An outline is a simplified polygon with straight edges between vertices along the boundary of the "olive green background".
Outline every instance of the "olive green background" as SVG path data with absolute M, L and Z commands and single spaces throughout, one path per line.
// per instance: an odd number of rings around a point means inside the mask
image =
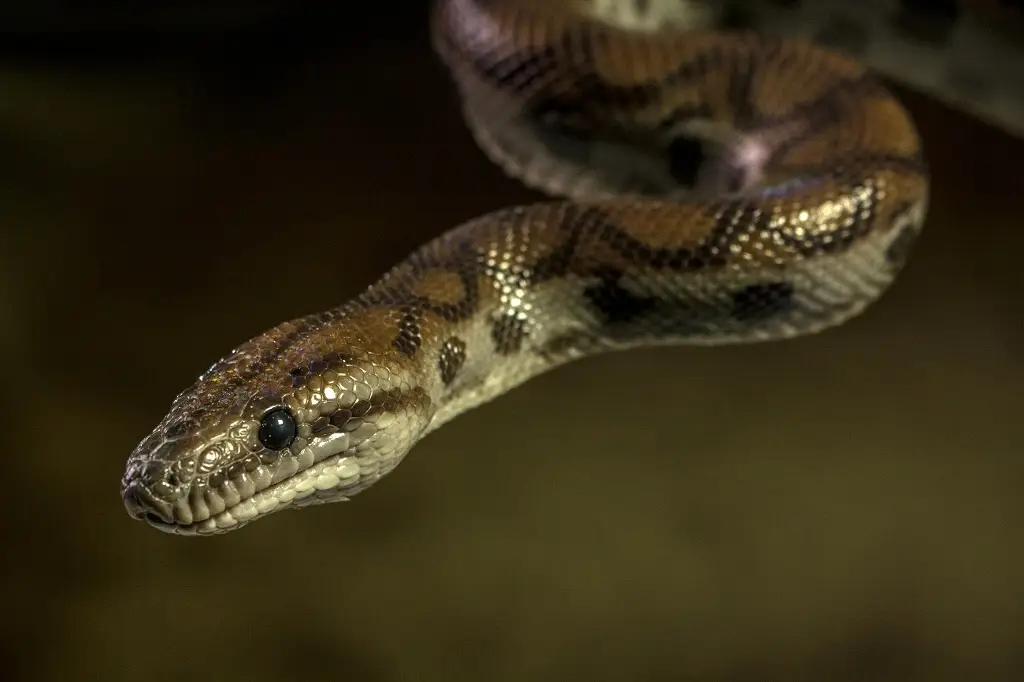
M 4 415 L 4 678 L 20 680 L 650 680 L 1024 680 L 1024 424 L 1021 416 L 1024 213 L 1023 144 L 912 93 L 901 93 L 920 124 L 935 173 L 928 226 L 899 284 L 868 313 L 838 330 L 791 342 L 732 348 L 663 348 L 592 358 L 550 373 L 431 434 L 386 481 L 347 504 L 276 514 L 235 533 L 206 540 L 169 537 L 127 517 L 117 490 L 125 459 L 181 389 L 231 346 L 284 319 L 338 304 L 356 293 L 415 246 L 473 215 L 538 196 L 502 176 L 476 149 L 462 124 L 450 84 L 428 47 L 422 6 L 356 18 L 341 13 L 235 25 L 231 30 L 85 33 L 6 44 L 0 76 L 0 182 Z

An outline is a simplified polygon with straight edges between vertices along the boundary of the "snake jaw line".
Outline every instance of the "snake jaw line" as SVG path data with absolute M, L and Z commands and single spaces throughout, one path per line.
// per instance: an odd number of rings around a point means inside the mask
M 172 502 L 167 502 L 149 492 L 137 482 L 130 483 L 126 489 L 125 498 L 130 510 L 148 509 L 140 517 L 159 530 L 178 535 L 206 535 L 222 533 L 243 526 L 255 519 L 286 508 L 338 500 L 376 476 L 376 467 L 358 454 L 358 448 L 349 446 L 348 434 L 335 434 L 335 438 L 303 448 L 299 455 L 283 455 L 282 462 L 273 472 L 265 464 L 235 480 L 226 480 L 214 491 L 202 481 L 195 482 Z M 263 489 L 255 490 L 251 481 L 270 481 Z M 243 497 L 237 492 L 242 483 L 249 486 L 249 494 Z M 152 509 L 163 509 L 163 514 L 155 513 Z

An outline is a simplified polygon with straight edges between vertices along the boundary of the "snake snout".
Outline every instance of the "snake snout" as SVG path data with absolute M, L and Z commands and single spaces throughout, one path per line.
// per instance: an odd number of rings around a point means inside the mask
M 130 516 L 135 519 L 147 521 L 152 525 L 169 525 L 174 523 L 173 514 L 170 503 L 156 498 L 139 480 L 128 484 L 123 493 L 123 501 Z

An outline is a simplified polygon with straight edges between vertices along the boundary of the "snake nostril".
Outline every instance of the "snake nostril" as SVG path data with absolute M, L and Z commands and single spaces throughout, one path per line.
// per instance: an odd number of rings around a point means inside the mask
M 133 483 L 124 491 L 123 498 L 126 509 L 131 517 L 137 520 L 145 520 L 155 524 L 167 524 L 172 522 L 169 513 L 169 509 L 165 510 L 139 483 Z
M 144 503 L 140 498 L 137 485 L 133 484 L 124 491 L 123 498 L 124 504 L 130 516 L 137 520 L 142 520 L 146 512 Z

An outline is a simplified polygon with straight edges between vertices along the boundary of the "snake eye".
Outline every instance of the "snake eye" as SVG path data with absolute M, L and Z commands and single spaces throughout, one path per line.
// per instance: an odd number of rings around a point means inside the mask
M 287 409 L 279 406 L 266 413 L 261 420 L 258 431 L 258 439 L 266 448 L 276 451 L 281 450 L 289 446 L 296 436 L 297 428 L 294 419 Z

